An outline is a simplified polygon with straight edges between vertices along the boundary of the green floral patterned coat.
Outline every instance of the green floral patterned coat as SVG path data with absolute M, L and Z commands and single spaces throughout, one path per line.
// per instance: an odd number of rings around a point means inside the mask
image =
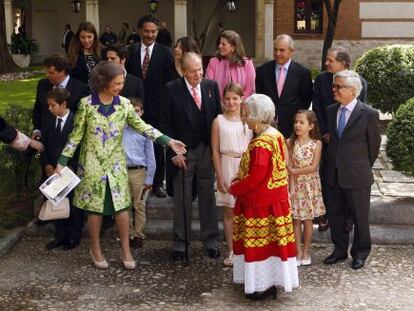
M 98 94 L 93 94 L 80 101 L 75 117 L 74 128 L 62 153 L 62 157 L 71 158 L 80 143 L 80 155 L 77 175 L 81 178 L 80 184 L 75 188 L 74 199 L 74 205 L 82 209 L 98 213 L 103 213 L 106 185 L 108 180 L 115 212 L 131 206 L 131 198 L 129 190 L 126 162 L 122 144 L 123 127 L 127 124 L 138 132 L 154 141 L 163 136 L 158 130 L 147 124 L 138 117 L 128 99 L 120 96 L 115 97 L 109 110 L 100 103 Z

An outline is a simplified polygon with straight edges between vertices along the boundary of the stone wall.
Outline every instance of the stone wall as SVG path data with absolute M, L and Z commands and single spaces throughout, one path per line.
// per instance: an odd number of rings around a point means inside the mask
M 321 59 L 323 44 L 323 40 L 295 40 L 295 50 L 294 59 L 309 68 L 320 68 L 321 64 Z M 355 65 L 355 60 L 359 58 L 363 53 L 369 49 L 380 46 L 384 45 L 397 44 L 414 44 L 414 41 L 402 40 L 335 40 L 332 46 L 340 45 L 346 48 L 349 52 L 351 56 L 352 65 Z

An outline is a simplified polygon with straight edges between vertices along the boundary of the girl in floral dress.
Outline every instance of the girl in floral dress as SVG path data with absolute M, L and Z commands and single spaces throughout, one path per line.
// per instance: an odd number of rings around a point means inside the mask
M 304 265 L 311 265 L 310 249 L 313 227 L 313 218 L 321 216 L 325 214 L 325 208 L 322 197 L 320 177 L 318 172 L 321 155 L 322 145 L 319 132 L 316 114 L 309 110 L 299 110 L 294 117 L 294 132 L 287 142 L 291 157 L 291 162 L 288 167 L 288 171 L 290 176 L 289 184 L 292 214 L 297 251 L 297 266 Z M 303 248 L 301 243 L 303 235 Z

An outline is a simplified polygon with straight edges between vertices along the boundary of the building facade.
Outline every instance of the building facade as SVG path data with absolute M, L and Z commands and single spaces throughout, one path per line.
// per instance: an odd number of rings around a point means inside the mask
M 277 34 L 286 33 L 295 38 L 295 58 L 309 67 L 320 68 L 323 41 L 328 23 L 328 18 L 322 0 L 235 0 L 236 8 L 235 12 L 228 12 L 226 8 L 227 0 L 212 0 L 208 1 L 192 0 L 160 0 L 156 16 L 167 23 L 168 28 L 175 39 L 185 35 L 200 37 L 206 32 L 205 44 L 203 46 L 203 55 L 215 55 L 215 41 L 218 31 L 217 25 L 221 23 L 225 29 L 233 29 L 241 34 L 248 55 L 255 58 L 257 64 L 272 57 L 273 47 L 272 40 Z M 80 13 L 73 13 L 70 0 L 4 0 L 7 35 L 8 39 L 17 26 L 24 24 L 26 33 L 39 41 L 40 51 L 34 61 L 41 61 L 44 57 L 53 53 L 64 53 L 61 44 L 65 24 L 71 24 L 74 31 L 81 20 L 88 20 L 94 23 L 98 30 L 103 30 L 106 25 L 111 25 L 114 32 L 118 33 L 123 22 L 129 23 L 131 29 L 136 26 L 138 18 L 145 14 L 149 14 L 148 1 L 126 0 L 82 0 Z M 412 43 L 414 39 L 414 1 L 343 0 L 340 9 L 334 44 L 340 44 L 350 49 L 353 59 L 357 58 L 366 50 L 375 46 L 394 43 Z

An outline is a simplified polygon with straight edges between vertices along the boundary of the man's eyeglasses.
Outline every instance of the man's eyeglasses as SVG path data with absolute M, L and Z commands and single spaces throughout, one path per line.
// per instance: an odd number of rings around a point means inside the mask
M 332 89 L 336 90 L 340 90 L 346 88 L 350 88 L 350 86 L 343 85 L 333 84 L 332 87 Z

